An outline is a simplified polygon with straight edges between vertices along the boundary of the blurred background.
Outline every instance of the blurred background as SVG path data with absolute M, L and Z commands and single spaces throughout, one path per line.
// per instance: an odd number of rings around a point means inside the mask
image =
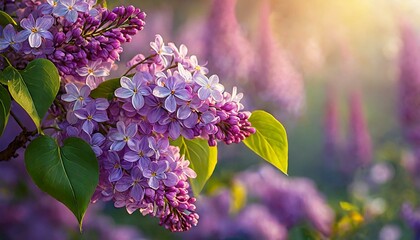
M 416 0 L 357 0 L 347 1 L 325 0 L 264 0 L 260 1 L 242 0 L 213 0 L 193 1 L 173 0 L 109 1 L 108 7 L 133 4 L 147 13 L 145 29 L 125 45 L 120 65 L 112 75 L 119 76 L 126 71 L 125 63 L 139 53 L 147 55 L 155 34 L 161 34 L 165 42 L 173 42 L 178 46 L 182 43 L 188 47 L 188 53 L 197 55 L 200 63 L 206 63 L 211 74 L 217 74 L 228 91 L 235 85 L 244 94 L 243 103 L 247 110 L 263 109 L 270 112 L 285 125 L 289 140 L 289 176 L 284 175 L 241 145 L 219 146 L 219 161 L 214 174 L 198 199 L 199 226 L 187 233 L 171 233 L 158 225 L 158 220 L 136 213 L 130 215 L 123 209 L 116 209 L 111 205 L 93 206 L 92 217 L 85 226 L 85 239 L 237 239 L 420 239 L 420 2 Z M 72 221 L 71 216 L 66 220 L 64 208 L 57 206 L 64 213 L 60 221 L 48 219 L 46 205 L 42 203 L 35 212 L 46 219 L 46 226 Z M 55 227 L 57 231 L 68 232 L 62 236 L 77 238 L 71 227 Z M 0 224 L 2 231 L 14 224 L 16 229 L 21 220 Z M 28 216 L 32 210 L 24 209 L 21 216 Z M 2 209 L 2 220 L 7 212 L 12 210 Z M 48 201 L 38 194 L 37 201 Z M 3 184 L 7 177 L 0 174 Z M 95 215 L 100 208 L 100 219 Z

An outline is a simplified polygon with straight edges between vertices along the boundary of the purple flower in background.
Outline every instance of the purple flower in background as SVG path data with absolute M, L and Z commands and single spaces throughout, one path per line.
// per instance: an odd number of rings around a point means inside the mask
M 29 38 L 29 45 L 34 48 L 36 48 L 40 47 L 42 42 L 42 38 L 53 40 L 53 36 L 51 32 L 47 31 L 50 29 L 54 22 L 54 18 L 50 16 L 46 16 L 37 18 L 35 22 L 35 20 L 32 14 L 29 15 L 29 16 L 21 21 L 21 25 L 24 29 L 23 31 L 19 32 L 19 39 L 25 39 Z
M 60 0 L 57 6 L 54 8 L 52 13 L 57 16 L 64 16 L 68 21 L 72 23 L 76 22 L 78 16 L 78 12 L 88 12 L 89 6 L 85 1 L 81 0 Z
M 81 108 L 91 101 L 90 97 L 89 97 L 91 90 L 87 85 L 82 86 L 79 91 L 77 86 L 73 83 L 69 83 L 65 85 L 65 88 L 67 93 L 62 95 L 61 98 L 63 101 L 72 103 L 73 102 L 74 102 L 74 106 L 73 110 L 76 110 Z
M 86 77 L 86 84 L 92 89 L 96 88 L 99 82 L 97 80 L 98 78 L 102 78 L 108 76 L 109 74 L 109 66 L 108 68 L 103 65 L 101 59 L 98 59 L 97 61 L 91 62 L 86 66 L 75 70 L 81 76 Z
M 120 79 L 120 81 L 121 87 L 115 90 L 115 96 L 121 98 L 126 99 L 132 97 L 131 101 L 133 106 L 136 110 L 138 110 L 144 106 L 144 96 L 150 95 L 151 91 L 151 90 L 146 84 L 146 82 L 144 78 L 143 79 L 143 74 L 135 74 L 133 78 L 133 79 L 128 78 L 124 76 Z
M 223 85 L 219 83 L 219 79 L 217 75 L 213 75 L 208 78 L 203 75 L 202 76 L 195 79 L 196 83 L 202 87 L 198 90 L 198 95 L 201 100 L 205 100 L 209 98 L 211 96 L 216 102 L 220 102 L 223 98 L 223 94 L 224 89 Z
M 0 40 L 0 50 L 6 49 L 7 47 L 11 46 L 15 51 L 19 51 L 22 47 L 21 41 L 22 42 L 26 39 L 21 37 L 23 37 L 23 35 L 21 34 L 17 34 L 15 29 L 14 28 L 11 24 L 8 24 L 3 30 L 3 35 L 1 39 Z
M 129 194 L 133 199 L 137 201 L 141 201 L 143 199 L 144 195 L 144 189 L 148 187 L 147 179 L 143 177 L 142 170 L 138 167 L 133 167 L 130 173 L 131 173 L 130 176 L 124 176 L 116 183 L 115 188 L 118 192 L 123 192 L 127 190 L 131 187 L 130 193 Z
M 79 119 L 84 120 L 82 127 L 82 128 L 86 133 L 91 134 L 96 127 L 98 122 L 104 122 L 108 120 L 108 118 L 107 114 L 105 110 L 98 110 L 95 101 L 91 101 L 91 102 L 87 104 L 85 108 L 78 109 L 74 111 L 74 113 Z
M 110 145 L 110 150 L 114 151 L 118 151 L 122 150 L 125 146 L 126 144 L 130 145 L 134 145 L 134 137 L 136 134 L 138 129 L 136 123 L 130 123 L 126 128 L 126 125 L 121 121 L 120 121 L 116 123 L 117 129 L 113 129 L 115 130 L 109 134 L 109 139 L 113 142 L 111 146 Z
M 166 98 L 165 101 L 165 107 L 170 113 L 175 112 L 176 108 L 176 97 L 182 100 L 187 101 L 191 98 L 190 93 L 186 88 L 185 90 L 185 82 L 180 80 L 180 79 L 173 77 L 168 77 L 164 83 L 164 86 L 156 86 L 153 91 L 153 95 L 160 98 Z
M 349 132 L 348 154 L 346 155 L 350 158 L 346 160 L 344 164 L 344 169 L 353 170 L 361 166 L 365 166 L 372 161 L 372 145 L 371 138 L 365 118 L 363 112 L 363 107 L 360 93 L 354 92 L 351 96 L 349 101 L 350 109 Z
M 56 6 L 58 5 L 59 0 L 47 0 L 47 2 L 39 6 L 38 10 L 40 10 L 42 14 L 46 15 L 47 14 L 51 14 Z

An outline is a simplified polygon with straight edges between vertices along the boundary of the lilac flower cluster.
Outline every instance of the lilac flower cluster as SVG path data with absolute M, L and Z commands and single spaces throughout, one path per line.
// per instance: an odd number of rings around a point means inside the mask
M 94 88 L 108 76 L 114 61 L 119 60 L 119 55 L 122 51 L 121 44 L 130 41 L 132 36 L 144 27 L 145 13 L 139 9 L 132 6 L 124 7 L 119 7 L 109 10 L 96 4 L 96 1 L 84 0 L 44 0 L 40 1 L 24 0 L 20 2 L 14 0 L 12 6 L 6 9 L 11 16 L 15 16 L 23 30 L 17 32 L 10 23 L 3 30 L 0 40 L 0 52 L 9 58 L 17 68 L 24 68 L 29 61 L 36 58 L 47 58 L 55 64 L 64 81 L 69 82 L 76 80 L 86 83 L 89 87 Z M 0 68 L 4 68 L 4 64 Z
M 157 35 L 155 41 L 150 44 L 152 53 L 149 57 L 137 56 L 128 63 L 130 70 L 137 69 L 134 75 L 120 77 L 120 87 L 115 90 L 113 99 L 109 101 L 103 98 L 94 99 L 90 97 L 91 89 L 86 85 L 78 86 L 74 83 L 65 84 L 66 93 L 60 97 L 66 103 L 50 110 L 49 120 L 43 124 L 61 129 L 53 132 L 59 141 L 72 136 L 81 137 L 91 145 L 100 163 L 100 182 L 93 200 L 113 200 L 116 207 L 125 207 L 129 213 L 139 210 L 145 215 L 149 214 L 160 218 L 160 223 L 172 231 L 180 231 L 187 230 L 197 224 L 198 216 L 195 212 L 195 198 L 190 197 L 188 179 L 197 177 L 195 173 L 189 166 L 189 161 L 180 155 L 178 147 L 170 146 L 170 139 L 174 140 L 181 136 L 190 139 L 200 137 L 208 140 L 209 144 L 213 146 L 220 140 L 227 144 L 240 142 L 255 131 L 248 120 L 250 113 L 242 110 L 241 94 L 225 92 L 216 75 L 206 76 L 208 70 L 203 66 L 198 65 L 196 57 L 181 53 L 187 49 L 182 45 L 180 50 L 172 43 L 165 45 L 161 36 Z
M 248 198 L 252 203 L 245 206 L 234 214 L 231 210 L 235 200 L 228 189 L 222 189 L 213 195 L 199 200 L 198 207 L 201 218 L 201 225 L 184 234 L 183 237 L 189 239 L 287 239 L 289 230 L 304 222 L 310 223 L 317 231 L 325 237 L 331 236 L 334 220 L 334 212 L 328 205 L 309 179 L 301 178 L 286 178 L 270 167 L 262 167 L 260 170 L 243 172 L 236 179 L 243 183 L 248 194 Z

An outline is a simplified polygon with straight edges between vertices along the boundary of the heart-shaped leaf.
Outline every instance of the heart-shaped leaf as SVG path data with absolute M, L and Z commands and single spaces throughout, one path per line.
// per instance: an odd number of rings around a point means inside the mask
M 274 118 L 271 114 L 261 110 L 257 110 L 252 113 L 249 119 L 252 125 L 256 129 L 256 133 L 250 136 L 243 141 L 246 146 L 253 151 L 258 155 L 267 161 L 272 164 L 284 173 L 287 174 L 288 166 L 288 144 L 286 131 L 280 122 Z
M 10 111 L 11 101 L 10 96 L 8 92 L 4 87 L 0 85 L 0 136 L 1 136 L 3 132 L 5 127 L 6 127 Z
M 3 76 L 7 81 L 8 87 L 12 97 L 18 104 L 22 106 L 32 119 L 37 127 L 39 132 L 41 132 L 40 125 L 41 125 L 41 121 L 44 116 L 53 102 L 58 92 L 60 83 L 58 71 L 51 61 L 44 59 L 36 59 L 29 63 L 27 67 L 22 71 L 18 71 L 10 65 L 3 71 Z
M 9 24 L 12 24 L 13 26 L 17 26 L 17 23 L 15 21 L 10 15 L 3 11 L 0 11 L 0 25 L 4 27 Z
M 79 223 L 81 230 L 84 215 L 97 185 L 99 180 L 99 169 L 97 160 L 95 155 L 89 144 L 78 138 L 69 138 L 65 140 L 62 147 L 58 146 L 55 140 L 48 136 L 40 136 L 30 143 L 25 153 L 25 159 L 26 169 L 38 187 L 68 207 L 76 217 Z
M 190 161 L 190 167 L 197 173 L 197 177 L 194 179 L 190 179 L 192 188 L 195 195 L 199 194 L 207 181 L 212 175 L 214 170 L 217 163 L 217 147 L 210 147 L 207 141 L 203 139 L 198 139 L 188 140 L 181 136 L 176 140 L 171 142 L 171 144 L 180 148 L 180 154 L 185 156 L 186 159 Z

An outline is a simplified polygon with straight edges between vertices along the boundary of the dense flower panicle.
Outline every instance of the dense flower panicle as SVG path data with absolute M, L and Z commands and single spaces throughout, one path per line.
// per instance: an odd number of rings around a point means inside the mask
M 188 139 L 203 138 L 213 147 L 219 140 L 227 144 L 238 143 L 256 131 L 249 122 L 250 112 L 244 111 L 240 101 L 243 95 L 234 88 L 232 94 L 226 92 L 217 75 L 207 76 L 209 70 L 193 55 L 189 55 L 185 44 L 178 47 L 172 43 L 166 44 L 160 35 L 156 35 L 154 41 L 150 43 L 150 56 L 138 55 L 129 62 L 129 69 L 119 80 L 120 87 L 113 91 L 113 99 L 91 98 L 91 93 L 109 74 L 114 62 L 119 60 L 122 49 L 121 44 L 129 41 L 144 25 L 145 13 L 132 6 L 115 8 L 111 10 L 102 7 L 91 0 L 24 0 L 20 2 L 9 1 L 11 9 L 16 6 L 11 15 L 20 23 L 20 30 L 16 31 L 12 25 L 6 25 L 0 37 L 0 53 L 6 56 L 16 68 L 22 69 L 35 58 L 48 58 L 57 68 L 63 84 L 58 96 L 63 101 L 55 101 L 43 123 L 46 133 L 56 138 L 59 144 L 69 137 L 78 137 L 90 144 L 99 162 L 100 180 L 92 200 L 113 201 L 116 208 L 125 207 L 130 214 L 138 210 L 144 215 L 151 215 L 160 219 L 160 224 L 172 231 L 185 231 L 196 225 L 199 217 L 196 212 L 195 199 L 191 195 L 188 181 L 198 175 L 189 167 L 190 162 L 181 155 L 179 148 L 170 145 L 170 141 L 182 136 Z M 5 67 L 5 62 L 1 63 L 0 70 Z M 136 74 L 129 75 L 132 70 Z
M 337 100 L 331 88 L 328 88 L 326 103 L 325 113 L 324 118 L 324 125 L 325 145 L 324 147 L 326 162 L 327 165 L 332 167 L 338 164 L 338 157 L 340 153 L 340 149 L 342 145 L 340 133 L 339 122 L 339 116 L 337 104 Z
M 343 164 L 344 169 L 351 172 L 359 167 L 368 165 L 372 160 L 372 144 L 370 135 L 363 112 L 362 105 L 361 94 L 354 92 L 350 97 L 349 105 L 350 109 L 349 131 L 348 152 L 348 158 Z
M 418 239 L 420 236 L 420 213 L 419 209 L 414 209 L 412 205 L 408 203 L 404 203 L 401 208 L 401 213 L 402 217 L 405 221 L 408 226 L 413 230 L 415 235 L 414 239 Z
M 132 6 L 124 7 L 117 7 L 112 10 L 105 9 L 98 5 L 92 6 L 92 1 L 82 0 L 65 0 L 31 1 L 27 0 L 22 2 L 14 12 L 8 12 L 16 16 L 23 30 L 16 34 L 12 31 L 3 32 L 0 42 L 0 51 L 8 57 L 17 68 L 24 68 L 30 60 L 41 57 L 51 60 L 57 67 L 64 82 L 79 81 L 86 83 L 89 87 L 94 88 L 108 76 L 114 61 L 119 60 L 119 56 L 122 51 L 121 44 L 131 41 L 131 37 L 143 28 L 146 14 L 139 9 Z
M 304 85 L 303 80 L 299 73 L 295 70 L 285 53 L 279 46 L 272 31 L 270 21 L 270 10 L 269 1 L 263 1 L 260 15 L 259 30 L 256 41 L 256 49 L 259 49 L 256 53 L 255 59 L 251 73 L 252 78 L 252 82 L 260 94 L 260 98 L 266 102 L 274 102 L 278 108 L 280 114 L 285 114 L 289 116 L 295 116 L 300 114 L 304 107 L 305 103 Z
M 261 169 L 257 172 L 247 172 L 241 175 L 239 179 L 243 181 L 250 194 L 257 197 L 269 208 L 271 213 L 285 226 L 289 228 L 302 221 L 307 220 L 320 232 L 327 237 L 331 232 L 334 219 L 334 213 L 328 206 L 323 198 L 318 192 L 311 181 L 303 178 L 289 179 L 281 175 L 272 168 L 267 167 Z
M 208 60 L 208 67 L 221 77 L 226 79 L 246 81 L 251 66 L 253 62 L 253 53 L 249 42 L 245 37 L 237 20 L 235 12 L 236 0 L 213 0 L 210 12 L 205 27 L 202 29 L 206 29 L 204 33 L 203 40 L 206 44 L 203 50 L 203 58 Z M 236 84 L 239 82 L 233 82 Z
M 113 99 L 109 100 L 101 98 L 93 99 L 89 96 L 91 89 L 86 85 L 77 86 L 74 82 L 65 85 L 66 92 L 60 96 L 65 103 L 61 106 L 67 111 L 65 115 L 58 110 L 51 109 L 48 123 L 62 130 L 55 134 L 59 141 L 71 136 L 79 136 L 91 145 L 100 163 L 100 181 L 93 200 L 113 200 L 116 207 L 125 207 L 129 213 L 139 210 L 144 216 L 149 214 L 159 218 L 161 225 L 172 231 L 187 230 L 198 223 L 198 215 L 195 211 L 195 198 L 190 196 L 188 179 L 198 176 L 189 166 L 189 161 L 179 154 L 179 148 L 170 145 L 170 139 L 174 140 L 181 136 L 190 139 L 200 137 L 206 139 L 213 146 L 222 141 L 228 144 L 240 142 L 255 131 L 248 120 L 251 113 L 242 110 L 243 106 L 240 102 L 242 95 L 237 93 L 235 88 L 232 94 L 225 92 L 216 75 L 208 77 L 197 66 L 197 58 L 185 55 L 181 58 L 176 54 L 180 52 L 174 44 L 166 45 L 158 34 L 152 45 L 152 55 L 134 63 L 131 70 L 137 69 L 136 74 L 120 77 L 120 87 L 115 90 Z M 186 52 L 186 47 L 182 46 L 181 52 Z

